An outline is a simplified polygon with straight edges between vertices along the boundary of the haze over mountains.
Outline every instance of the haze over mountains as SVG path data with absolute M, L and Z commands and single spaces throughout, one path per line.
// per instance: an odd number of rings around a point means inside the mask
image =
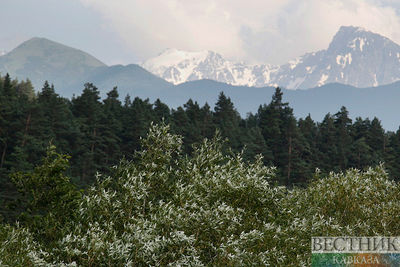
M 242 85 L 259 87 L 272 86 L 279 86 L 290 89 L 303 89 L 315 87 L 330 83 L 341 83 L 359 87 L 377 86 L 391 83 L 400 79 L 400 46 L 388 39 L 378 34 L 370 32 L 362 28 L 349 26 L 343 26 L 339 30 L 326 50 L 306 54 L 281 66 L 276 66 L 268 64 L 254 65 L 248 65 L 227 60 L 217 53 L 211 51 L 193 52 L 182 51 L 175 49 L 168 49 L 156 57 L 142 63 L 142 67 L 172 83 L 177 84 L 189 81 L 204 79 L 209 79 L 234 85 Z
M 8 53 L 0 57 L 0 73 L 4 74 L 8 73 L 13 77 L 21 79 L 29 78 L 36 89 L 40 89 L 46 80 L 54 84 L 60 94 L 67 97 L 80 93 L 84 83 L 91 82 L 95 84 L 101 89 L 107 90 L 118 85 L 122 90 L 127 89 L 127 91 L 122 91 L 124 96 L 133 89 L 138 88 L 145 90 L 155 88 L 165 88 L 171 86 L 171 84 L 160 78 L 153 75 L 136 64 L 108 66 L 99 60 L 83 51 L 43 38 L 32 38 L 17 47 Z
M 97 86 L 103 96 L 116 85 L 122 99 L 128 94 L 132 97 L 150 98 L 152 102 L 158 98 L 173 108 L 181 106 L 190 98 L 202 104 L 207 102 L 212 106 L 216 102 L 219 92 L 224 91 L 232 100 L 243 117 L 248 112 L 255 112 L 261 104 L 269 103 L 275 86 L 292 89 L 300 88 L 309 90 L 284 90 L 284 100 L 289 102 L 297 117 L 304 117 L 310 113 L 314 119 L 320 121 L 328 112 L 335 113 L 343 106 L 347 107 L 352 118 L 359 116 L 372 118 L 377 116 L 387 130 L 397 130 L 400 124 L 400 106 L 397 102 L 400 97 L 400 74 L 400 47 L 389 39 L 356 27 L 341 27 L 326 50 L 307 54 L 282 66 L 263 65 L 251 66 L 226 60 L 214 52 L 185 52 L 174 49 L 169 49 L 156 58 L 148 60 L 141 66 L 136 64 L 108 66 L 94 57 L 82 51 L 42 38 L 32 38 L 8 53 L 0 57 L 0 72 L 2 76 L 8 72 L 13 78 L 24 79 L 29 78 L 38 92 L 46 79 L 53 84 L 60 95 L 67 97 L 81 94 L 85 82 L 91 82 Z M 143 68 L 151 70 L 154 74 Z
M 42 38 L 33 38 L 19 45 L 19 46 L 10 52 L 0 57 L 0 72 L 4 73 L 8 73 L 12 76 L 24 79 L 29 78 L 36 87 L 41 86 L 45 79 L 68 86 L 73 82 L 74 77 L 81 77 L 95 68 L 105 66 L 105 64 L 88 54 L 80 50 L 68 47 L 64 45 Z

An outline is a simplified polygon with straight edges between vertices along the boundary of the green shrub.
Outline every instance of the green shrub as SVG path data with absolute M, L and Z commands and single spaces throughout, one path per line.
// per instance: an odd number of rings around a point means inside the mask
M 316 177 L 307 188 L 289 189 L 272 185 L 275 169 L 264 166 L 261 156 L 252 163 L 244 162 L 241 154 L 222 154 L 222 140 L 217 136 L 212 140 L 205 140 L 194 148 L 193 156 L 189 157 L 181 153 L 182 139 L 169 133 L 168 126 L 156 126 L 152 125 L 148 137 L 142 140 L 142 149 L 133 161 L 123 161 L 115 167 L 111 176 L 107 177 L 98 176 L 98 183 L 87 192 L 79 202 L 74 215 L 57 230 L 59 238 L 50 246 L 33 238 L 25 228 L 3 227 L 0 245 L 5 259 L 17 259 L 19 255 L 32 265 L 37 263 L 28 257 L 31 249 L 42 260 L 54 265 L 73 264 L 80 266 L 177 266 L 181 265 L 202 266 L 258 266 L 262 265 L 281 266 L 306 266 L 310 260 L 311 236 L 366 235 L 399 235 L 400 189 L 398 184 L 389 180 L 382 166 L 371 168 L 366 171 L 349 170 L 345 173 L 331 174 L 325 178 Z M 13 244 L 17 249 L 11 249 L 6 237 L 15 231 L 20 234 Z

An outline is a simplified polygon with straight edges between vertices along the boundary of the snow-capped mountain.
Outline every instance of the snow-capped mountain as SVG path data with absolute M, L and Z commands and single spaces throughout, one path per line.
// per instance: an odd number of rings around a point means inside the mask
M 231 84 L 236 85 L 262 86 L 270 82 L 270 74 L 275 71 L 276 67 L 271 65 L 250 66 L 243 63 L 232 62 L 225 59 L 219 54 L 211 51 L 191 52 L 183 51 L 175 49 L 168 49 L 156 57 L 143 62 L 142 67 L 172 83 L 177 84 L 189 81 L 204 79 L 209 79 Z
M 387 84 L 394 82 L 400 79 L 400 46 L 388 39 L 378 34 L 370 32 L 358 27 L 341 27 L 326 50 L 307 54 L 298 59 L 298 63 L 294 65 L 287 64 L 282 66 L 274 78 L 274 82 L 282 86 L 289 88 L 309 88 L 323 85 L 329 83 L 336 82 L 355 86 L 356 87 L 369 87 Z
M 260 87 L 265 86 L 281 86 L 289 89 L 308 88 L 320 86 L 329 83 L 336 82 L 361 87 L 377 86 L 391 83 L 400 79 L 400 46 L 387 38 L 359 27 L 347 26 L 342 26 L 336 34 L 330 44 L 328 49 L 306 54 L 281 66 L 274 66 L 269 64 L 259 65 L 248 65 L 244 63 L 237 63 L 225 59 L 220 55 L 212 51 L 192 52 L 187 52 L 174 49 L 168 49 L 156 57 L 145 61 L 142 65 L 145 69 L 170 82 L 177 84 L 189 81 L 203 79 L 210 79 L 234 85 L 243 85 Z
M 2 56 L 6 54 L 7 52 L 3 50 L 0 50 L 0 56 Z

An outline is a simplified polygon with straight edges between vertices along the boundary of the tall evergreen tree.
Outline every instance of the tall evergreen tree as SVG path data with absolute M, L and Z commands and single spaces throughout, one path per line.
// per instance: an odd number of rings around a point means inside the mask
M 172 123 L 172 128 L 175 133 L 180 135 L 183 136 L 184 145 L 183 146 L 185 152 L 190 153 L 192 149 L 192 144 L 197 140 L 193 140 L 193 135 L 194 134 L 190 133 L 191 128 L 191 124 L 187 115 L 185 111 L 182 107 L 178 107 L 175 111 L 173 108 L 171 117 Z
M 214 136 L 216 129 L 216 127 L 213 121 L 213 114 L 208 103 L 205 103 L 203 107 L 200 110 L 200 118 L 201 122 L 200 125 L 201 136 L 210 139 Z
M 191 145 L 195 143 L 201 142 L 201 140 L 205 137 L 202 133 L 203 126 L 202 115 L 201 109 L 197 102 L 193 102 L 190 98 L 186 104 L 184 104 L 185 111 L 188 121 L 186 132 L 185 141 L 189 143 Z
M 164 121 L 164 122 L 168 123 L 170 118 L 170 110 L 168 106 L 160 101 L 160 99 L 157 99 L 154 103 L 154 108 L 153 108 L 156 122 L 161 122 L 163 119 Z
M 293 173 L 296 168 L 296 166 L 301 174 L 305 170 L 299 170 L 304 168 L 303 163 L 301 158 L 302 150 L 304 150 L 303 145 L 300 141 L 300 136 L 297 126 L 297 122 L 293 114 L 293 110 L 289 107 L 289 103 L 283 102 L 283 94 L 281 89 L 277 87 L 269 105 L 260 106 L 257 114 L 258 124 L 261 129 L 264 138 L 268 146 L 272 151 L 274 159 L 274 166 L 280 166 L 280 182 L 287 185 L 298 182 L 298 180 Z
M 80 146 L 80 150 L 74 155 L 78 161 L 80 166 L 81 174 L 80 173 L 81 182 L 85 184 L 90 183 L 93 178 L 96 170 L 101 170 L 102 164 L 102 159 L 106 158 L 105 143 L 103 131 L 107 123 L 103 112 L 98 89 L 92 83 L 86 83 L 82 94 L 76 98 L 72 99 L 72 109 L 73 113 L 78 120 L 80 126 L 80 130 L 83 135 Z
M 38 122 L 41 133 L 36 134 L 40 134 L 43 141 L 43 148 L 47 147 L 49 142 L 56 146 L 59 150 L 70 155 L 72 155 L 79 145 L 77 142 L 80 137 L 79 127 L 78 123 L 74 118 L 70 106 L 69 100 L 61 97 L 56 93 L 53 85 L 50 86 L 46 80 L 41 92 L 38 95 L 38 101 L 39 109 L 37 113 L 40 121 Z
M 380 164 L 378 163 L 384 161 L 387 143 L 383 127 L 382 126 L 380 121 L 375 116 L 374 118 L 371 122 L 369 130 L 367 136 L 366 134 L 366 139 L 367 143 L 371 148 L 373 151 L 373 156 L 374 162 L 371 162 L 371 166 L 373 164 Z
M 244 152 L 244 158 L 249 161 L 253 161 L 255 159 L 256 155 L 260 155 L 259 154 L 263 156 L 264 163 L 269 166 L 273 166 L 273 156 L 272 152 L 269 148 L 264 139 L 262 135 L 261 130 L 258 126 L 254 126 L 256 127 L 247 128 L 245 132 L 244 141 L 246 148 Z
M 37 154 L 35 150 L 32 151 L 32 147 L 26 146 L 29 139 L 32 110 L 35 104 L 35 99 L 31 98 L 22 90 L 18 93 L 17 88 L 27 87 L 24 82 L 22 84 L 16 80 L 12 80 L 8 74 L 3 78 L 0 77 L 1 82 L 0 95 L 0 218 L 2 213 L 6 219 L 12 218 L 18 207 L 7 208 L 15 200 L 17 193 L 16 189 L 13 185 L 8 175 L 11 171 L 26 170 L 31 168 L 34 160 L 32 156 Z
M 399 129 L 395 132 L 389 132 L 387 135 L 388 141 L 388 145 L 386 150 L 385 165 L 389 172 L 391 177 L 396 181 L 400 181 L 400 126 Z
M 320 152 L 318 148 L 318 144 L 317 142 L 319 134 L 318 126 L 313 120 L 309 114 L 305 119 L 299 119 L 298 123 L 299 131 L 301 136 L 302 150 L 301 158 L 303 162 L 304 166 L 304 172 L 300 175 L 302 179 L 301 179 L 303 183 L 312 177 L 315 170 L 319 165 L 320 157 Z
M 128 96 L 125 100 L 125 103 L 123 107 L 123 114 L 121 119 L 123 127 L 122 132 L 122 144 L 121 148 L 123 156 L 129 159 L 133 156 L 134 152 L 140 148 L 140 137 L 145 136 L 147 132 L 151 122 L 155 120 L 155 115 L 153 109 L 153 105 L 149 103 L 148 99 L 143 100 L 137 97 L 133 100 L 132 102 Z
M 328 113 L 323 120 L 319 125 L 318 147 L 321 154 L 320 160 L 320 164 L 318 168 L 325 172 L 333 171 L 337 171 L 339 168 L 336 161 L 338 152 L 337 153 L 336 134 L 336 129 L 334 123 L 334 119 L 330 113 Z
M 347 109 L 343 106 L 339 112 L 334 115 L 334 123 L 336 130 L 336 140 L 337 152 L 335 161 L 338 165 L 341 170 L 345 169 L 349 167 L 349 162 L 348 162 L 350 155 L 350 149 L 352 141 L 351 132 L 352 120 L 349 118 Z
M 219 95 L 218 100 L 215 106 L 214 111 L 214 122 L 216 127 L 220 129 L 222 136 L 228 138 L 230 147 L 237 151 L 241 149 L 242 145 L 240 135 L 241 133 L 239 127 L 240 122 L 241 118 L 230 98 L 225 96 L 225 95 L 222 91 Z
M 121 120 L 122 112 L 122 108 L 121 103 L 118 98 L 119 98 L 117 87 L 114 87 L 111 91 L 107 93 L 107 98 L 103 102 L 103 108 L 104 118 L 106 123 L 103 127 L 103 131 L 104 147 L 106 157 L 104 160 L 104 167 L 106 168 L 111 165 L 117 164 L 120 159 L 121 155 L 121 149 L 120 147 L 122 135 L 122 124 Z
M 372 161 L 372 148 L 368 145 L 366 137 L 367 137 L 370 127 L 371 122 L 368 118 L 364 120 L 358 116 L 352 126 L 352 137 L 353 139 L 351 147 L 351 155 L 349 159 L 349 167 L 353 167 L 361 169 L 362 168 L 369 165 Z

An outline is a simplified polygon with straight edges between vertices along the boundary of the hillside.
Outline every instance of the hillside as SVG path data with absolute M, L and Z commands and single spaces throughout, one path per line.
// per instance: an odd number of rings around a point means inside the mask
M 37 91 L 40 90 L 46 80 L 54 84 L 60 94 L 64 96 L 69 97 L 80 93 L 84 83 L 91 82 L 97 85 L 101 89 L 103 96 L 105 91 L 110 89 L 115 86 L 119 86 L 120 90 L 124 95 L 128 93 L 155 88 L 163 89 L 171 85 L 162 79 L 155 76 L 137 65 L 133 64 L 126 66 L 119 65 L 113 66 L 107 66 L 99 60 L 92 56 L 80 50 L 43 38 L 33 38 L 18 46 L 10 52 L 0 57 L 0 73 L 4 74 L 8 73 L 13 77 L 20 79 L 24 79 L 29 78 Z
M 21 79 L 29 78 L 35 87 L 41 87 L 46 79 L 52 82 L 59 87 L 67 87 L 72 84 L 77 77 L 84 75 L 97 67 L 105 66 L 105 64 L 88 54 L 84 52 L 44 38 L 32 38 L 17 47 L 5 55 L 0 57 L 0 72 L 4 74 L 7 72 L 12 76 Z

